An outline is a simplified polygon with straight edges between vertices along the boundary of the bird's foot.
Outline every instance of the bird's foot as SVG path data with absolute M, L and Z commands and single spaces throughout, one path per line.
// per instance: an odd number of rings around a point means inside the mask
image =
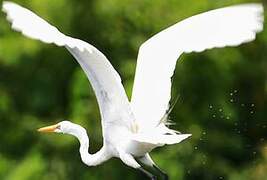
M 169 179 L 168 175 L 164 173 L 163 175 L 162 173 L 163 179 L 164 180 L 169 180 Z
M 169 178 L 167 174 L 168 173 L 166 173 L 159 168 L 158 166 L 154 165 L 153 166 L 156 170 L 157 171 L 158 171 L 161 176 L 164 180 L 169 180 Z

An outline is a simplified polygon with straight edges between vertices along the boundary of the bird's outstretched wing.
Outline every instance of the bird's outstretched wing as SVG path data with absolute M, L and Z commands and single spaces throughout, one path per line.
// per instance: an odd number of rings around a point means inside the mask
M 81 40 L 70 37 L 63 34 L 56 28 L 29 10 L 11 2 L 3 2 L 3 11 L 7 14 L 7 18 L 11 23 L 14 30 L 21 32 L 26 36 L 47 43 L 53 43 L 57 45 L 66 47 L 69 51 L 76 59 L 86 74 L 95 92 L 98 101 L 102 119 L 106 123 L 110 123 L 129 126 L 132 119 L 131 115 L 130 106 L 119 75 L 112 66 L 105 56 L 101 52 L 91 45 Z
M 168 108 L 171 94 L 171 78 L 173 74 L 178 57 L 183 53 L 200 52 L 206 49 L 223 47 L 228 46 L 235 46 L 254 40 L 257 32 L 263 31 L 263 8 L 261 4 L 243 4 L 214 10 L 191 17 L 180 22 L 166 29 L 155 35 L 140 46 L 138 57 L 132 97 L 131 101 L 131 105 L 139 125 L 149 128 L 158 125 Z

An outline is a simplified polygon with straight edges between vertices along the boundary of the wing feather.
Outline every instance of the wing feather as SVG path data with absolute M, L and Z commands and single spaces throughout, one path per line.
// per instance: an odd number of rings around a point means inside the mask
M 68 50 L 75 58 L 81 66 L 83 70 L 86 74 L 95 92 L 98 102 L 103 122 L 104 120 L 104 125 L 110 123 L 126 126 L 131 128 L 131 121 L 134 119 L 131 111 L 129 102 L 121 82 L 120 77 L 108 60 L 102 53 L 93 46 L 81 40 L 70 37 L 63 34 L 56 28 L 48 23 L 46 21 L 39 17 L 31 11 L 16 4 L 11 2 L 3 2 L 3 11 L 7 14 L 7 18 L 11 23 L 13 29 L 20 32 L 26 36 L 33 39 L 39 40 L 45 43 L 53 43 L 57 45 L 66 47 Z
M 186 19 L 160 32 L 142 44 L 139 50 L 131 104 L 135 116 L 140 125 L 144 127 L 150 128 L 157 125 L 166 112 L 169 107 L 169 103 L 171 95 L 171 78 L 173 75 L 176 63 L 177 60 L 182 53 L 199 52 L 213 48 L 219 48 L 227 46 L 236 46 L 254 40 L 258 32 L 262 31 L 263 27 L 263 8 L 261 4 L 243 4 L 219 9 L 206 12 Z

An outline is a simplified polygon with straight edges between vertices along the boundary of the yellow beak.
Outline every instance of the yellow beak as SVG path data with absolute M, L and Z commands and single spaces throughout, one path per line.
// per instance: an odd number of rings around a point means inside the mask
M 54 132 L 55 132 L 55 131 L 60 125 L 59 124 L 55 124 L 55 125 L 48 126 L 41 128 L 40 128 L 36 131 L 41 132 L 47 133 Z

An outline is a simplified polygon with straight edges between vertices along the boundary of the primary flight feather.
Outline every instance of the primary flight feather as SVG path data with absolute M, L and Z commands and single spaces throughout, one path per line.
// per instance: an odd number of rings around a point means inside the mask
M 88 78 L 96 95 L 101 114 L 103 134 L 103 146 L 100 151 L 94 154 L 88 154 L 89 140 L 86 131 L 83 127 L 68 121 L 63 121 L 55 125 L 38 129 L 42 132 L 54 132 L 71 134 L 78 138 L 80 142 L 80 153 L 82 161 L 89 166 L 97 165 L 107 160 L 112 157 L 118 157 L 127 165 L 140 170 L 154 180 L 155 176 L 141 167 L 136 158 L 142 163 L 155 168 L 163 174 L 166 180 L 168 176 L 158 168 L 152 160 L 148 153 L 155 148 L 167 144 L 173 144 L 178 143 L 190 136 L 190 134 L 178 134 L 175 130 L 169 129 L 166 125 L 166 121 L 161 120 L 168 112 L 171 95 L 171 78 L 174 72 L 176 61 L 182 53 L 198 52 L 217 47 L 234 46 L 254 40 L 258 32 L 262 31 L 263 27 L 263 8 L 261 4 L 247 4 L 232 6 L 211 11 L 194 16 L 184 20 L 160 32 L 142 44 L 139 50 L 133 92 L 131 102 L 128 100 L 119 75 L 112 66 L 106 57 L 98 50 L 93 46 L 81 40 L 70 37 L 63 34 L 56 28 L 29 10 L 11 2 L 3 2 L 3 11 L 7 14 L 7 18 L 11 23 L 13 29 L 20 32 L 26 36 L 47 43 L 53 43 L 59 46 L 65 47 L 75 58 L 81 66 Z

